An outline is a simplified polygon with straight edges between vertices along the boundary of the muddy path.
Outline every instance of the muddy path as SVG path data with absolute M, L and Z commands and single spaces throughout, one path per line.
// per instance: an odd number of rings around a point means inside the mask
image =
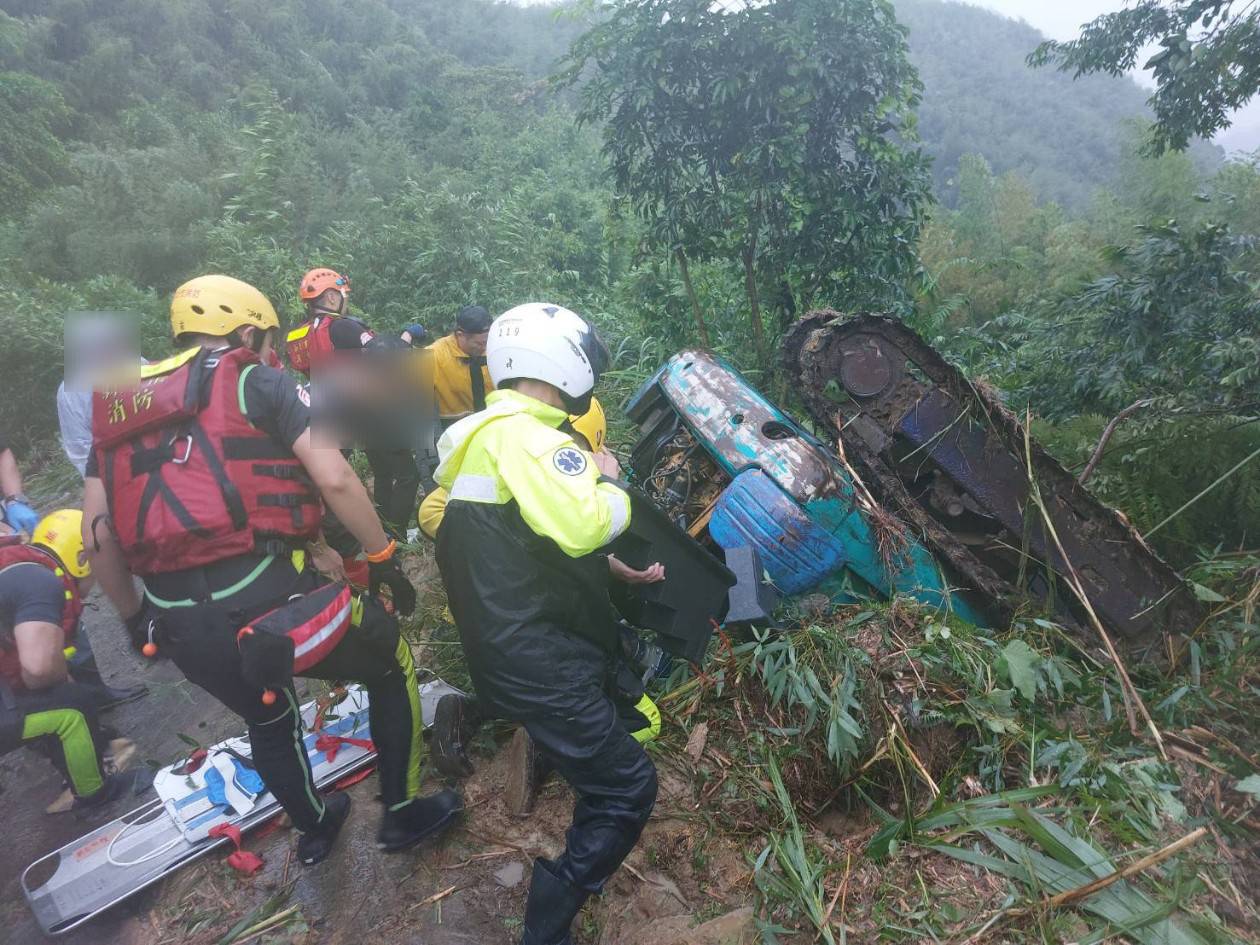
M 379 815 L 375 774 L 349 789 L 354 807 L 334 855 L 319 867 L 303 868 L 292 858 L 296 835 L 280 818 L 247 838 L 246 847 L 263 857 L 266 866 L 253 877 L 241 877 L 226 865 L 218 850 L 59 940 L 67 945 L 187 943 L 213 945 L 276 914 L 277 925 L 249 941 L 346 944 L 368 941 L 438 945 L 513 945 L 518 939 L 533 857 L 558 854 L 571 813 L 572 795 L 558 780 L 546 785 L 534 816 L 520 821 L 508 815 L 503 802 L 509 730 L 504 726 L 479 741 L 476 774 L 462 785 L 468 810 L 463 824 L 438 842 L 386 857 L 374 847 Z M 688 943 L 732 945 L 753 940 L 750 910 L 740 908 L 753 899 L 745 853 L 729 840 L 710 834 L 695 813 L 691 786 L 664 773 L 658 809 L 641 842 L 600 899 L 593 900 L 580 919 L 576 940 L 584 945 L 666 945 Z M 164 661 L 148 666 L 127 647 L 123 630 L 99 595 L 92 597 L 84 621 L 106 679 L 119 683 L 141 678 L 151 689 L 148 697 L 107 714 L 106 723 L 138 744 L 137 762 L 167 764 L 188 752 L 181 733 L 205 744 L 240 731 L 240 723 Z M 120 803 L 88 820 L 42 812 L 61 790 L 60 777 L 43 758 L 21 750 L 0 759 L 6 830 L 5 850 L 0 859 L 0 942 L 31 943 L 44 940 L 21 895 L 18 879 L 26 864 L 139 803 Z M 422 793 L 435 791 L 441 784 L 427 768 Z
M 105 680 L 120 686 L 142 681 L 150 688 L 148 696 L 104 714 L 104 726 L 134 741 L 138 750 L 133 766 L 149 761 L 165 766 L 188 752 L 180 733 L 206 744 L 240 729 L 231 714 L 205 693 L 186 682 L 169 660 L 150 664 L 132 651 L 122 626 L 99 591 L 88 599 L 82 620 Z M 0 941 L 19 943 L 39 942 L 42 936 L 21 895 L 19 880 L 22 870 L 34 860 L 106 821 L 139 805 L 141 798 L 118 802 L 84 820 L 73 814 L 47 815 L 43 811 L 62 791 L 61 777 L 45 759 L 30 751 L 20 750 L 0 758 L 0 799 L 4 812 L 4 850 L 0 858 Z M 124 914 L 112 914 L 80 931 L 60 938 L 69 945 L 128 940 L 122 930 L 126 923 Z

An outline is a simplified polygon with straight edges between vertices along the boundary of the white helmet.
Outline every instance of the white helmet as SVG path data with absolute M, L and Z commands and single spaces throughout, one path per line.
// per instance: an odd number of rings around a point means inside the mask
M 568 309 L 548 303 L 527 303 L 513 308 L 500 315 L 491 326 L 486 349 L 487 364 L 492 381 L 498 387 L 511 380 L 528 378 L 545 382 L 559 389 L 570 414 L 586 413 L 595 386 L 610 360 L 608 352 L 594 328 L 585 319 Z

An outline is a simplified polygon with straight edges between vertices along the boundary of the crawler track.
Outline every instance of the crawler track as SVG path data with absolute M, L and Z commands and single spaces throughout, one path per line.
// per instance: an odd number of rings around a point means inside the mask
M 1066 567 L 1031 499 L 1027 455 L 1041 495 L 1069 559 L 1082 580 L 1093 607 L 1108 628 L 1132 643 L 1153 643 L 1161 630 L 1190 631 L 1200 619 L 1200 607 L 1176 572 L 1150 550 L 1120 514 L 1100 503 L 1034 441 L 1027 453 L 1024 427 L 985 386 L 971 383 L 914 332 L 895 319 L 870 314 L 847 318 L 825 309 L 805 316 L 785 336 L 780 354 L 801 398 L 823 432 L 843 431 L 843 448 L 881 504 L 919 530 L 929 547 L 952 565 L 956 573 L 1010 617 L 1032 597 L 1069 620 L 1081 618 L 1077 604 L 1061 577 Z

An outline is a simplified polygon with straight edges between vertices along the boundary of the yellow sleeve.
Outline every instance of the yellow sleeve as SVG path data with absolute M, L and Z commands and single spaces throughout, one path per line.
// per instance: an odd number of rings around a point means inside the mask
M 535 533 L 553 540 L 570 557 L 580 557 L 598 550 L 624 532 L 630 521 L 630 499 L 625 492 L 611 483 L 599 481 L 599 474 L 590 456 L 578 448 L 571 438 L 562 435 L 548 438 L 533 449 L 518 444 L 508 455 L 500 454 L 498 464 L 499 475 L 514 497 L 525 522 Z
M 422 532 L 431 539 L 436 539 L 436 535 L 444 516 L 449 495 L 446 489 L 437 487 L 425 495 L 420 505 L 418 515 L 418 523 Z

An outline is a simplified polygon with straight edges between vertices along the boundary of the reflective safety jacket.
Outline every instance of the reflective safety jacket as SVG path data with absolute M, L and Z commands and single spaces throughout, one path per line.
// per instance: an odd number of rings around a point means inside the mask
M 214 352 L 196 347 L 168 360 L 142 367 L 140 384 L 136 390 L 94 393 L 93 438 L 99 474 L 105 488 L 113 526 L 132 572 L 142 576 L 203 566 L 247 554 L 286 554 L 318 534 L 322 508 L 321 498 L 293 451 L 252 425 L 245 411 L 245 379 L 259 364 L 258 356 L 244 347 Z
M 326 315 L 318 315 L 289 331 L 286 337 L 286 351 L 289 364 L 296 370 L 309 378 L 312 365 L 326 359 L 334 349 L 330 332 L 334 316 Z
M 41 566 L 53 572 L 63 584 L 64 600 L 61 621 L 65 647 L 72 646 L 84 607 L 74 579 L 53 556 L 35 547 L 25 544 L 11 543 L 0 546 L 0 574 L 11 567 L 24 564 L 33 564 Z M 17 690 L 25 689 L 21 676 L 21 667 L 11 627 L 0 629 L 0 680 Z
M 494 386 L 484 362 L 479 366 L 472 363 L 472 359 L 459 346 L 453 334 L 439 339 L 427 348 L 432 356 L 433 381 L 439 416 L 444 420 L 452 420 L 482 409 L 483 405 L 478 403 L 475 386 L 479 386 L 482 399 L 487 403 Z
M 289 363 L 295 370 L 310 378 L 313 366 L 323 363 L 337 347 L 332 336 L 332 329 L 339 319 L 345 317 L 360 325 L 354 317 L 320 314 L 289 331 L 286 336 L 286 351 Z M 359 337 L 360 347 L 373 336 L 365 329 Z
M 508 389 L 489 394 L 486 409 L 454 424 L 439 440 L 440 463 L 435 480 L 450 493 L 436 546 L 437 559 L 477 693 L 502 717 L 523 719 L 535 714 L 575 711 L 601 695 L 612 668 L 619 637 L 607 592 L 608 570 L 604 557 L 593 554 L 626 530 L 630 515 L 629 497 L 613 483 L 602 482 L 592 460 L 558 426 L 566 420 L 565 412 Z

